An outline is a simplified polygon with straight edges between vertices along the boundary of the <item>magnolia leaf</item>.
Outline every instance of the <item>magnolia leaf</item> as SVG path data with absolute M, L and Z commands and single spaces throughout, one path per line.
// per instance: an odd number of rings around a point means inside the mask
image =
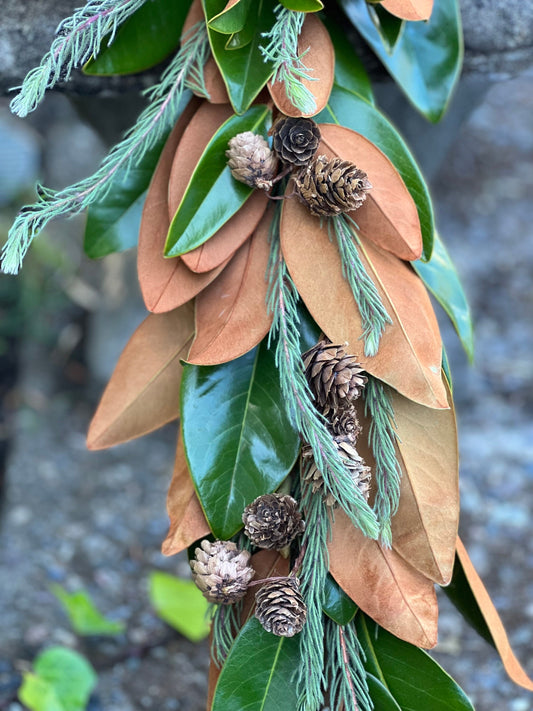
M 500 617 L 483 583 L 474 567 L 460 538 L 457 537 L 457 556 L 471 591 L 489 630 L 494 644 L 499 654 L 507 674 L 513 682 L 526 689 L 533 692 L 533 681 L 528 676 L 512 651 L 505 629 Z
M 268 198 L 265 192 L 257 189 L 246 202 L 241 209 L 206 242 L 196 249 L 184 254 L 181 258 L 190 270 L 197 273 L 202 273 L 216 268 L 229 259 L 237 250 L 253 233 L 260 221 L 268 204 Z
M 334 86 L 327 107 L 316 120 L 320 123 L 334 121 L 363 135 L 385 153 L 399 173 L 416 205 L 420 222 L 425 260 L 431 256 L 435 229 L 433 211 L 430 193 L 420 170 L 408 147 L 394 127 L 382 113 L 362 96 L 342 87 Z M 357 222 L 358 214 L 354 215 Z
M 432 648 L 437 643 L 437 629 L 438 607 L 433 583 L 409 565 L 394 551 L 365 536 L 359 529 L 355 528 L 343 511 L 336 509 L 332 532 L 332 539 L 329 545 L 330 572 L 340 586 L 358 606 L 383 627 L 402 639 L 422 648 Z
M 336 86 L 356 93 L 370 103 L 374 104 L 374 99 L 371 81 L 363 64 L 341 26 L 330 18 L 325 18 L 325 24 L 334 46 L 335 54 L 335 72 L 334 81 Z M 319 117 L 314 119 L 320 122 L 327 122 L 332 119 Z M 356 129 L 342 120 L 343 125 Z
M 92 419 L 87 437 L 87 447 L 92 450 L 103 449 L 139 437 L 160 427 L 179 416 L 179 398 L 182 367 L 179 359 L 185 356 L 194 334 L 193 311 L 192 306 L 188 304 L 178 309 L 161 315 L 150 314 L 137 329 L 123 351 Z
M 196 336 L 188 356 L 188 362 L 200 365 L 213 365 L 235 359 L 247 352 L 258 344 L 268 332 L 272 321 L 272 315 L 268 313 L 266 305 L 268 284 L 265 277 L 269 261 L 269 231 L 271 215 L 267 215 L 251 238 L 238 251 L 222 274 L 198 296 L 196 303 Z
M 167 496 L 167 510 L 170 521 L 169 531 L 165 540 L 162 545 L 162 553 L 167 556 L 176 554 L 187 548 L 198 539 L 208 536 L 211 532 L 197 497 L 193 482 L 190 475 L 184 450 L 181 434 L 177 446 L 173 474 Z
M 104 39 L 104 46 L 97 57 L 90 60 L 83 69 L 86 74 L 103 76 L 128 74 L 141 72 L 160 63 L 174 50 L 179 46 L 181 34 L 190 0 L 153 0 L 143 5 L 119 27 L 112 43 L 108 45 Z
M 206 129 L 199 111 L 188 130 L 184 135 L 176 154 L 175 163 L 179 164 L 179 157 L 192 141 L 205 145 L 204 139 L 209 136 L 208 142 L 195 167 L 170 226 L 164 253 L 168 258 L 188 252 L 204 243 L 211 237 L 237 212 L 251 195 L 254 189 L 232 178 L 225 154 L 229 140 L 239 133 L 249 131 L 260 134 L 266 134 L 271 112 L 263 105 L 251 107 L 244 116 L 230 116 L 212 135 L 210 126 Z M 211 106 L 208 115 L 216 113 L 217 120 L 229 111 L 227 106 Z M 173 169 L 169 189 L 171 194 L 177 189 Z
M 335 69 L 335 54 L 332 42 L 328 32 L 322 22 L 313 14 L 308 14 L 305 19 L 298 40 L 298 55 L 304 55 L 302 60 L 306 68 L 305 73 L 309 75 L 309 79 L 302 78 L 301 82 L 305 88 L 309 90 L 314 97 L 315 105 L 314 109 L 308 113 L 304 113 L 292 103 L 287 95 L 285 82 L 277 81 L 275 83 L 269 82 L 268 88 L 274 102 L 278 109 L 286 115 L 294 117 L 303 116 L 312 116 L 320 112 L 326 105 L 333 85 Z
M 322 139 L 318 151 L 332 157 L 341 157 L 352 162 L 366 172 L 373 187 L 367 194 L 366 199 L 362 206 L 350 214 L 359 227 L 359 232 L 382 248 L 405 260 L 419 259 L 422 251 L 422 237 L 417 208 L 415 203 L 396 168 L 386 155 L 364 136 L 343 126 L 332 124 L 320 124 Z
M 198 642 L 209 635 L 209 622 L 208 618 L 209 604 L 199 589 L 193 581 L 181 579 L 161 571 L 151 571 L 149 579 L 149 592 L 150 600 L 158 615 L 162 619 L 192 642 Z
M 398 706 L 385 706 L 384 710 L 399 708 L 404 711 L 474 711 L 472 704 L 459 686 L 426 652 L 391 635 L 363 614 L 358 613 L 356 619 L 356 627 L 358 639 L 364 651 L 364 666 L 385 688 L 396 702 Z M 376 706 L 380 711 L 382 706 Z
M 365 237 L 361 236 L 361 257 L 369 275 L 374 281 L 393 323 L 386 326 L 376 357 L 364 357 L 364 368 L 371 374 L 390 385 L 406 397 L 429 407 L 448 408 L 447 395 L 441 377 L 442 346 L 438 326 L 429 297 L 421 281 L 406 263 L 372 245 Z M 315 321 L 335 344 L 348 341 L 351 352 L 358 354 L 363 352 L 361 318 L 350 287 L 342 274 L 342 266 L 337 247 L 329 239 L 326 227 L 296 200 L 286 200 L 283 207 L 281 225 L 281 241 L 283 254 L 290 273 L 301 296 Z
M 374 705 L 374 709 L 378 711 L 402 711 L 401 707 L 397 703 L 384 683 L 376 677 L 368 672 L 367 671 L 366 677 L 369 693 Z
M 413 267 L 419 275 L 428 289 L 435 297 L 447 313 L 454 326 L 469 360 L 473 362 L 474 352 L 474 346 L 473 327 L 469 305 L 456 269 L 439 235 L 434 233 L 434 247 L 430 261 L 424 262 L 419 260 L 413 263 Z
M 376 4 L 368 4 L 367 9 L 370 17 L 381 38 L 384 47 L 389 54 L 393 52 L 394 48 L 404 29 L 405 23 L 403 20 L 389 13 L 383 7 L 381 2 Z
M 223 11 L 212 17 L 209 21 L 209 27 L 223 34 L 231 34 L 240 32 L 244 28 L 251 0 L 228 0 L 228 1 Z M 206 5 L 208 4 L 209 0 L 207 0 Z
M 340 587 L 330 574 L 328 573 L 325 581 L 324 588 L 322 608 L 324 613 L 339 625 L 343 626 L 349 623 L 353 618 L 357 611 L 357 606 Z
M 242 527 L 242 513 L 246 505 L 262 494 L 273 492 L 289 473 L 296 459 L 299 447 L 299 436 L 288 420 L 282 400 L 278 373 L 273 353 L 263 343 L 240 358 L 218 366 L 203 366 L 185 365 L 181 392 L 183 436 L 188 463 L 198 496 L 213 533 L 221 539 L 228 539 Z
M 280 4 L 290 10 L 302 12 L 316 12 L 322 10 L 324 6 L 322 0 L 280 0 Z
M 94 604 L 88 593 L 82 590 L 73 593 L 69 593 L 59 585 L 55 584 L 50 587 L 52 592 L 62 604 L 67 614 L 72 627 L 77 634 L 89 636 L 92 635 L 114 635 L 122 633 L 125 629 L 124 623 L 110 620 L 100 613 Z
M 433 0 L 382 0 L 381 6 L 390 13 L 395 16 L 405 20 L 412 21 L 429 20 L 433 9 Z

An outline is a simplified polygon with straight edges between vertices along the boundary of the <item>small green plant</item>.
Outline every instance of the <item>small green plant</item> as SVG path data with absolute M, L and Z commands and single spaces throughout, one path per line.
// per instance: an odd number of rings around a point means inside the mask
M 77 634 L 82 636 L 99 635 L 116 635 L 125 631 L 125 624 L 107 619 L 95 606 L 88 593 L 82 590 L 72 593 L 70 593 L 60 586 L 56 584 L 51 586 L 51 591 L 61 603 L 69 619 L 73 629 Z

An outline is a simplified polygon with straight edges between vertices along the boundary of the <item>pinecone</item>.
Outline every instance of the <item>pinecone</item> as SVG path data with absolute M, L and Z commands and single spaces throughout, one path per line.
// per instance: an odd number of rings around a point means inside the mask
M 366 198 L 366 193 L 372 186 L 365 172 L 357 168 L 353 163 L 338 158 L 328 159 L 325 155 L 320 155 L 310 164 L 294 176 L 296 192 L 299 198 L 308 208 L 313 215 L 322 216 L 330 216 L 349 212 L 361 207 Z
M 202 540 L 199 548 L 195 548 L 195 560 L 190 561 L 194 581 L 208 601 L 221 604 L 231 604 L 242 598 L 246 592 L 250 581 L 256 572 L 248 565 L 251 554 L 247 551 L 239 550 L 234 542 L 228 541 L 214 541 Z
M 229 141 L 226 155 L 231 172 L 234 178 L 252 187 L 268 190 L 272 187 L 272 180 L 276 172 L 277 160 L 275 155 L 270 149 L 266 140 L 261 136 L 248 131 L 236 135 Z
M 268 581 L 256 592 L 256 606 L 255 615 L 265 630 L 278 636 L 291 637 L 300 632 L 305 622 L 307 611 L 305 603 L 299 590 L 300 586 L 300 580 L 291 576 L 281 579 Z
M 342 345 L 330 343 L 326 340 L 322 340 L 312 348 L 302 355 L 306 377 L 319 405 L 322 409 L 327 408 L 337 409 L 349 407 L 352 401 L 359 397 L 367 381 L 367 377 L 363 374 L 363 369 L 353 356 L 347 355 Z
M 298 502 L 290 496 L 275 493 L 261 496 L 257 498 L 249 505 L 245 509 L 242 517 L 245 533 L 254 545 L 266 549 L 280 550 L 291 543 L 293 539 L 305 530 L 305 524 L 298 509 Z
M 353 481 L 367 501 L 370 493 L 371 469 L 366 464 L 355 448 L 347 442 L 339 441 L 334 437 L 334 442 L 345 465 Z M 325 490 L 323 477 L 321 472 L 316 465 L 310 445 L 306 444 L 302 448 L 302 479 L 310 484 L 313 492 L 321 494 L 326 505 L 335 508 L 338 504 L 335 498 L 331 492 Z
M 323 414 L 329 418 L 331 432 L 337 442 L 346 442 L 354 444 L 362 430 L 354 407 L 350 407 L 345 410 L 335 410 L 327 409 Z
M 321 135 L 318 126 L 311 118 L 285 118 L 278 121 L 274 126 L 271 132 L 273 137 L 273 148 L 284 163 L 299 167 L 308 165 L 317 151 Z

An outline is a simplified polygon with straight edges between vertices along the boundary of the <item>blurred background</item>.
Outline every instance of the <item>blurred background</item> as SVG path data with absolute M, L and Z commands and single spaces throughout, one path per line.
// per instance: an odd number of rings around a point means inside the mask
M 52 222 L 35 242 L 18 277 L 0 276 L 0 710 L 20 711 L 16 697 L 22 674 L 41 649 L 55 643 L 83 651 L 98 672 L 99 682 L 88 707 L 92 711 L 139 711 L 143 709 L 198 711 L 204 708 L 208 655 L 206 643 L 192 644 L 161 621 L 150 606 L 146 580 L 153 569 L 189 576 L 185 558 L 163 558 L 159 549 L 168 527 L 164 501 L 171 476 L 177 424 L 142 439 L 104 452 L 86 452 L 85 434 L 95 406 L 123 346 L 145 314 L 137 288 L 134 253 L 128 252 L 91 263 L 82 253 L 84 218 Z M 476 334 L 475 364 L 469 365 L 450 324 L 436 305 L 451 366 L 459 425 L 462 509 L 460 533 L 505 623 L 514 650 L 531 677 L 533 673 L 533 368 L 533 72 L 527 62 L 481 74 L 474 61 L 442 126 L 418 129 L 417 118 L 398 98 L 383 101 L 392 119 L 401 126 L 430 180 L 440 232 L 460 274 L 471 305 Z M 79 98 L 74 106 L 64 94 L 52 93 L 37 112 L 24 121 L 9 115 L 8 100 L 0 98 L 0 242 L 21 204 L 33 201 L 36 179 L 58 189 L 92 173 L 106 153 L 106 142 L 116 131 L 103 108 L 98 133 L 81 117 L 94 102 Z M 434 656 L 469 694 L 478 711 L 527 711 L 533 709 L 533 696 L 510 683 L 495 652 L 469 628 L 442 594 L 439 641 Z M 70 591 L 87 590 L 103 613 L 126 624 L 126 631 L 113 637 L 76 637 L 49 586 L 55 582 Z M 380 94 L 391 96 L 386 85 Z

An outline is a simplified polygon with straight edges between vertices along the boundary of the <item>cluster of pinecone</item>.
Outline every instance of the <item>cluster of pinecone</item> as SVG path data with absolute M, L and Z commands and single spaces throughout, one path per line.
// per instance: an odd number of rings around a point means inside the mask
M 283 117 L 276 122 L 271 130 L 273 151 L 262 136 L 249 132 L 239 134 L 230 140 L 226 154 L 233 177 L 253 187 L 269 190 L 275 181 L 278 158 L 284 167 L 281 176 L 291 172 L 294 182 L 295 193 L 313 214 L 319 216 L 331 216 L 352 211 L 360 207 L 366 199 L 366 192 L 372 187 L 365 172 L 357 168 L 353 163 L 337 158 L 329 159 L 324 155 L 316 155 L 321 137 L 319 127 L 312 119 Z
M 243 598 L 255 573 L 249 564 L 251 555 L 248 551 L 238 549 L 235 543 L 228 541 L 214 541 L 203 540 L 195 552 L 195 559 L 191 561 L 194 581 L 208 600 L 218 604 L 232 604 Z M 253 545 L 264 549 L 281 550 L 287 547 L 305 528 L 296 500 L 290 496 L 275 493 L 260 496 L 245 508 L 243 515 L 244 530 Z M 290 575 L 285 577 L 267 579 L 255 595 L 256 604 L 255 615 L 267 631 L 279 636 L 291 637 L 301 631 L 306 618 L 306 606 L 300 592 L 300 580 L 294 576 Z
M 368 499 L 370 486 L 371 471 L 357 451 L 355 446 L 361 429 L 353 402 L 359 398 L 367 382 L 361 366 L 353 356 L 347 355 L 342 345 L 335 345 L 326 340 L 321 340 L 302 356 L 306 377 L 318 408 L 326 418 L 332 439 L 347 470 L 362 494 Z M 328 506 L 335 506 L 336 502 L 332 494 L 325 489 L 323 477 L 314 460 L 311 448 L 307 443 L 302 448 L 302 480 L 309 482 L 313 490 L 322 494 Z

